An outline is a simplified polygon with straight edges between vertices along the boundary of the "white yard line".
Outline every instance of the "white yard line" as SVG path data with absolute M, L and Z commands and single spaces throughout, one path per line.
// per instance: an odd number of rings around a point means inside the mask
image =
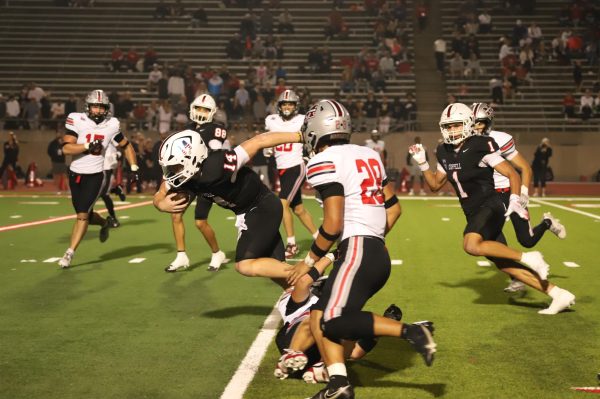
M 28 227 L 47 224 L 76 218 L 75 214 L 70 215 L 35 221 L 24 223 L 5 226 L 0 226 L 0 232 L 8 231 Z M 117 207 L 115 207 L 115 210 L 119 210 L 128 209 L 139 207 L 147 205 L 152 204 L 152 201 L 144 201 L 139 203 Z M 96 212 L 102 213 L 106 212 L 106 209 L 102 209 Z
M 229 382 L 219 399 L 242 399 L 247 388 L 254 377 L 257 371 L 269 345 L 277 333 L 278 324 L 281 319 L 280 314 L 276 306 L 275 306 L 265 321 L 262 327 L 247 353 L 245 357 L 241 362 L 236 372 Z
M 555 204 L 546 200 L 542 200 L 538 199 L 530 198 L 530 201 L 548 206 L 554 207 L 557 208 L 575 213 L 589 217 L 595 219 L 600 220 L 600 216 L 590 213 L 564 206 L 563 205 Z

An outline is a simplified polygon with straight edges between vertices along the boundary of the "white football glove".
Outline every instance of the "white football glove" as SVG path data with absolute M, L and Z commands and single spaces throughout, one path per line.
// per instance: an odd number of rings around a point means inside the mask
M 504 216 L 509 219 L 510 214 L 515 213 L 523 219 L 529 220 L 529 215 L 527 210 L 521 204 L 520 196 L 515 194 L 511 194 L 508 208 Z
M 528 189 L 526 186 L 522 185 L 521 188 L 520 200 L 519 201 L 521 205 L 523 208 L 527 208 L 528 206 L 529 200 Z
M 426 153 L 422 145 L 423 144 L 414 144 L 409 147 L 409 152 L 414 160 L 422 171 L 429 169 L 429 165 L 426 159 Z
M 274 152 L 274 149 L 271 147 L 267 148 L 264 148 L 263 151 L 263 155 L 268 158 L 272 156 Z

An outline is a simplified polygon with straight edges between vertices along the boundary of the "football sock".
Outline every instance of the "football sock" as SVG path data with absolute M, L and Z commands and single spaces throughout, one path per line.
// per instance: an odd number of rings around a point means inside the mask
M 555 299 L 561 292 L 561 289 L 557 286 L 554 286 L 549 292 L 548 290 L 548 294 L 551 298 Z
M 330 377 L 330 381 L 328 384 L 328 388 L 332 390 L 336 390 L 341 387 L 345 386 L 349 384 L 347 377 L 346 367 L 344 363 L 336 363 L 326 367 Z
M 287 244 L 290 245 L 296 245 L 295 236 L 291 236 L 287 237 Z
M 187 256 L 186 252 L 185 251 L 185 250 L 181 251 L 178 251 L 177 254 L 177 258 L 182 258 Z
M 75 250 L 71 248 L 68 248 L 66 251 L 67 253 L 74 254 Z

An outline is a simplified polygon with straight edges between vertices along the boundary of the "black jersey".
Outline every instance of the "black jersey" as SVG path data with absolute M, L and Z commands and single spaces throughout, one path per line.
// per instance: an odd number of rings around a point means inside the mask
M 187 125 L 186 129 L 192 130 L 198 132 L 201 136 L 202 140 L 209 149 L 209 151 L 213 150 L 217 150 L 221 149 L 224 142 L 227 136 L 227 132 L 225 128 L 222 124 L 214 122 L 209 122 L 199 125 L 194 122 Z
M 483 158 L 500 150 L 493 138 L 486 136 L 470 136 L 456 152 L 454 145 L 440 144 L 437 148 L 436 155 L 439 163 L 446 173 L 449 181 L 457 194 L 464 212 L 468 214 L 482 205 L 490 196 L 495 195 L 495 191 L 493 175 L 494 169 L 484 162 Z
M 216 150 L 209 153 L 207 157 L 202 164 L 201 170 L 182 186 L 185 188 L 215 203 L 224 208 L 230 209 L 237 214 L 246 213 L 259 202 L 262 197 L 271 192 L 261 181 L 259 176 L 246 166 L 237 169 L 237 153 L 232 150 Z

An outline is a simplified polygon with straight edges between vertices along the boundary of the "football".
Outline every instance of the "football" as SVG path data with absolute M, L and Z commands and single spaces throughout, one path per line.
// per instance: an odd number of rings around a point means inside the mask
M 174 201 L 179 202 L 183 199 L 185 199 L 185 203 L 189 203 L 192 195 L 189 191 L 182 189 L 171 189 L 167 192 L 167 196 L 172 194 L 176 194 L 173 198 Z

